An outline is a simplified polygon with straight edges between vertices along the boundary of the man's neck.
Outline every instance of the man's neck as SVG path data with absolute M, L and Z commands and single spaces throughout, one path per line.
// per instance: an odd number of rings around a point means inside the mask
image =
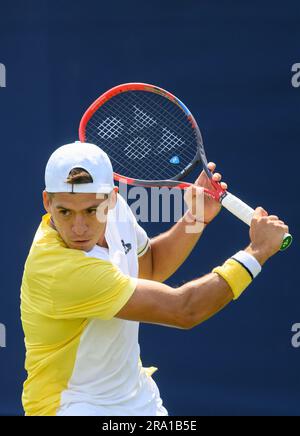
M 97 245 L 104 248 L 109 248 L 107 242 L 105 238 L 105 234 L 103 234 L 103 235 L 99 240 L 96 245 Z
M 51 215 L 49 223 L 50 227 L 57 231 L 57 230 L 54 223 L 52 216 Z

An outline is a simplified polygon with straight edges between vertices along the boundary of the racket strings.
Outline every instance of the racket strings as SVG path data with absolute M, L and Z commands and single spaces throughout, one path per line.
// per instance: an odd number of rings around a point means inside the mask
M 126 156 L 130 159 L 136 159 L 140 160 L 146 158 L 147 156 L 151 151 L 151 143 L 148 139 L 140 137 L 137 137 L 132 140 L 129 141 L 129 143 L 124 149 Z
M 89 121 L 87 127 L 87 140 L 95 143 L 107 152 L 111 159 L 115 172 L 136 178 L 151 179 L 164 179 L 173 178 L 194 159 L 196 152 L 196 144 L 195 133 L 182 109 L 166 98 L 151 92 L 131 91 L 116 95 L 97 110 Z
M 149 154 L 150 150 L 150 142 L 142 137 L 138 137 L 133 140 L 130 140 L 128 144 L 125 148 L 127 157 L 142 159 L 144 154 L 145 155 Z M 168 129 L 164 128 L 160 146 L 156 149 L 159 154 L 163 152 L 165 149 L 169 150 L 176 145 L 183 145 L 184 141 L 173 133 Z M 115 130 L 117 124 L 119 133 L 121 135 L 124 125 L 120 123 L 120 120 L 113 116 L 111 116 L 104 121 L 106 129 L 105 130 L 111 128 L 113 133 L 110 136 L 116 137 Z M 143 110 L 143 118 L 137 118 L 137 114 L 136 105 L 134 105 L 135 111 L 135 122 L 132 126 L 136 128 L 138 122 L 141 129 L 142 128 L 149 127 L 149 119 L 152 125 L 157 123 L 157 121 L 144 114 Z M 100 132 L 100 136 L 104 137 L 107 136 L 106 131 L 104 131 L 102 136 Z M 146 161 L 143 162 L 142 170 L 145 171 L 145 165 Z M 153 164 L 149 169 L 153 173 Z M 172 103 L 171 108 L 174 112 L 174 106 Z M 147 110 L 151 110 L 150 104 L 147 108 Z M 140 144 L 140 150 L 135 149 Z M 119 111 L 123 108 L 119 105 Z M 145 118 L 147 122 L 147 125 L 145 125 Z M 98 127 L 102 127 L 101 122 Z M 137 113 L 141 114 L 141 110 Z M 119 165 L 121 163 L 118 159 Z M 165 98 L 163 101 L 167 101 Z M 129 130 L 132 131 L 132 127 Z M 143 105 L 145 102 L 143 100 Z M 174 140 L 176 142 L 174 145 Z M 116 100 L 115 103 L 116 106 Z M 194 149 L 193 152 L 194 155 Z
M 152 117 L 136 105 L 134 105 L 134 116 L 135 120 L 133 125 L 132 125 L 129 130 L 131 134 L 132 133 L 142 129 L 145 128 L 151 127 L 157 124 L 157 121 Z
M 123 125 L 121 121 L 118 118 L 114 117 L 111 117 L 107 118 L 99 124 L 97 128 L 99 132 L 98 131 L 99 136 L 103 139 L 114 139 L 118 137 L 120 133 L 123 129 Z

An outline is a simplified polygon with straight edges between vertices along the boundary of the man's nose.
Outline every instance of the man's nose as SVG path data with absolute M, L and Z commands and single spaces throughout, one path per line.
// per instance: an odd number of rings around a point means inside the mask
M 72 228 L 72 230 L 76 235 L 81 236 L 86 232 L 88 228 L 82 216 L 76 216 L 73 223 Z

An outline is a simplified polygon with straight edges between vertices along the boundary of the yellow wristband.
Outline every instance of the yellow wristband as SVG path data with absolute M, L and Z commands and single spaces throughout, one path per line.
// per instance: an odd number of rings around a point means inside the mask
M 214 268 L 212 272 L 216 273 L 222 277 L 226 281 L 230 287 L 234 295 L 234 300 L 238 299 L 239 297 L 252 281 L 252 278 L 247 270 L 238 262 L 233 259 L 228 259 L 223 265 L 218 267 Z

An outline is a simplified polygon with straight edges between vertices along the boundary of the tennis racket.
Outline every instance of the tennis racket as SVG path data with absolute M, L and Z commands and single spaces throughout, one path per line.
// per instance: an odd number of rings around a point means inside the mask
M 204 170 L 211 181 L 212 189 L 205 189 L 206 193 L 218 201 L 235 216 L 250 226 L 254 211 L 251 207 L 232 194 L 222 188 L 220 184 L 212 179 L 212 174 L 208 167 L 201 132 L 193 116 L 187 107 L 176 97 L 167 91 L 152 85 L 141 83 L 127 83 L 115 87 L 102 94 L 87 110 L 81 120 L 79 128 L 79 141 L 93 143 L 99 146 L 109 155 L 115 172 L 114 179 L 134 186 L 151 187 L 163 187 L 184 189 L 192 185 L 182 181 L 198 165 L 202 163 Z M 291 234 L 285 234 L 281 250 L 288 248 L 293 240 Z

